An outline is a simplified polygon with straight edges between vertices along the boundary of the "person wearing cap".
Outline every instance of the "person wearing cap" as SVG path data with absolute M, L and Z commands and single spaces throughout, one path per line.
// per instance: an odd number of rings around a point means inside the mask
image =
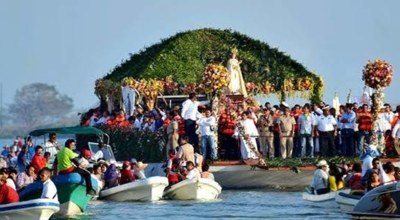
M 279 131 L 281 146 L 281 156 L 283 159 L 287 158 L 291 158 L 293 153 L 293 144 L 294 130 L 296 122 L 293 116 L 290 115 L 290 108 L 285 106 L 284 111 L 284 115 L 280 116 L 278 124 L 279 124 Z
M 315 132 L 315 136 L 319 138 L 319 142 L 320 152 L 321 156 L 335 156 L 336 154 L 336 147 L 334 143 L 334 138 L 336 135 L 336 130 L 337 122 L 335 118 L 331 115 L 329 113 L 329 108 L 323 108 L 323 114 L 317 118 L 317 120 L 315 128 L 314 127 Z
M 328 193 L 329 191 L 328 181 L 329 173 L 329 167 L 326 160 L 321 160 L 316 164 L 317 168 L 314 173 L 313 176 L 311 184 L 311 189 L 314 194 L 321 194 Z
M 368 106 L 369 105 L 366 104 L 362 105 L 362 110 L 357 113 L 358 130 L 358 145 L 356 149 L 356 153 L 360 155 L 364 148 L 364 145 L 366 145 L 370 144 L 371 140 L 372 130 L 372 122 L 373 124 L 372 116 L 371 112 L 368 110 Z
M 257 122 L 257 127 L 259 132 L 261 149 L 263 156 L 266 157 L 273 158 L 274 156 L 274 147 L 273 143 L 274 137 L 272 130 L 273 122 L 273 118 L 271 114 L 271 112 L 269 108 L 264 108 L 263 110 L 263 114 L 260 116 L 258 121 Z
M 351 103 L 347 103 L 344 108 L 344 111 L 340 120 L 341 126 L 341 131 L 340 129 L 341 134 L 342 144 L 342 155 L 349 156 L 353 156 L 354 154 L 354 130 L 356 119 L 356 114 L 352 109 L 352 105 Z
M 133 171 L 134 169 L 134 174 L 137 178 L 138 179 L 145 179 L 146 177 L 144 171 L 144 169 L 149 165 L 147 164 L 146 164 L 141 161 L 139 161 L 135 166 L 134 164 Z
M 40 181 L 43 183 L 43 187 L 41 197 L 42 198 L 52 199 L 58 201 L 57 189 L 54 183 L 51 179 L 52 170 L 46 167 L 42 169 L 39 174 Z

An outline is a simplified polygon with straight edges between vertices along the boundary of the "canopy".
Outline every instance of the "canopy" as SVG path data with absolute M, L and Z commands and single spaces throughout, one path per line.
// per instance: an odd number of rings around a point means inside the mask
M 100 135 L 107 134 L 102 131 L 102 130 L 92 127 L 88 126 L 90 127 L 74 126 L 76 127 L 68 127 L 50 128 L 40 129 L 32 131 L 28 134 L 31 136 L 41 136 L 53 132 L 59 134 L 91 134 Z

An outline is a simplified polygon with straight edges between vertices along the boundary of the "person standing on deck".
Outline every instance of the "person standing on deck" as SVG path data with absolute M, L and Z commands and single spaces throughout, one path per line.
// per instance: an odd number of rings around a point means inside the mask
M 195 93 L 190 93 L 188 99 L 182 103 L 182 110 L 181 114 L 184 120 L 185 124 L 185 135 L 189 137 L 189 143 L 192 144 L 196 152 L 200 152 L 199 149 L 199 143 L 198 145 L 199 140 L 198 136 L 196 133 L 196 122 L 200 113 L 198 112 L 199 102 L 197 101 L 197 97 Z
M 44 145 L 44 152 L 50 152 L 51 156 L 51 157 L 49 161 L 51 162 L 49 163 L 53 163 L 55 158 L 56 158 L 56 154 L 61 150 L 61 146 L 57 141 L 57 137 L 56 133 L 53 132 L 49 134 L 49 139 Z

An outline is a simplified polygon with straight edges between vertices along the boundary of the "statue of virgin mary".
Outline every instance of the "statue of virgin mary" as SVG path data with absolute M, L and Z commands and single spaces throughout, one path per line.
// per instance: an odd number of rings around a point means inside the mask
M 231 57 L 228 61 L 227 65 L 227 69 L 229 73 L 229 78 L 228 93 L 234 95 L 242 94 L 245 97 L 247 97 L 247 93 L 244 80 L 241 72 L 240 65 L 241 61 L 238 61 L 237 58 L 238 50 L 234 47 L 231 51 Z

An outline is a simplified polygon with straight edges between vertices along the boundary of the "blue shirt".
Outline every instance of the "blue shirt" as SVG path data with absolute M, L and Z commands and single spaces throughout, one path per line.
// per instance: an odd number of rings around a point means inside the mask
M 342 129 L 354 129 L 356 117 L 356 115 L 354 111 L 349 111 L 351 112 L 344 112 L 342 116 L 342 119 L 346 119 L 348 122 L 344 123 L 342 123 Z

